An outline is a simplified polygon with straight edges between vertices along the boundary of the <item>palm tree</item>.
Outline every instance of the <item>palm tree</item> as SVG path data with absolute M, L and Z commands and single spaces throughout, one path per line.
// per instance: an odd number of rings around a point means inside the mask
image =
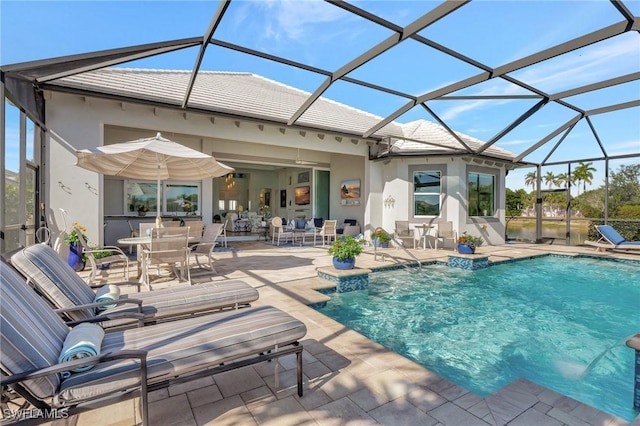
M 564 188 L 569 188 L 570 184 L 573 182 L 571 174 L 563 173 L 561 174 L 556 175 L 556 180 L 558 185 Z
M 537 183 L 536 175 L 536 171 L 528 173 L 525 176 L 525 186 L 532 186 L 533 190 L 537 189 L 536 188 L 536 181 Z
M 552 185 L 556 185 L 556 177 L 553 172 L 549 171 L 545 174 L 544 178 L 545 182 L 548 186 L 549 189 L 551 189 Z
M 579 165 L 575 168 L 574 173 L 574 179 L 577 183 L 578 189 L 578 194 L 579 196 L 580 184 L 582 181 L 583 185 L 583 192 L 587 191 L 586 190 L 586 185 L 592 183 L 593 176 L 593 172 L 598 170 L 590 166 L 594 163 L 590 162 L 585 163 L 583 162 L 579 162 Z

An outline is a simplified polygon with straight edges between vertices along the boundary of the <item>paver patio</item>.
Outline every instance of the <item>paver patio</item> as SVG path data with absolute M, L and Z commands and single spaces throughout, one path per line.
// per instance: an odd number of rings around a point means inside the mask
M 446 426 L 495 425 L 579 425 L 610 426 L 630 423 L 520 378 L 490 396 L 481 398 L 327 317 L 306 305 L 322 295 L 310 289 L 327 285 L 326 281 L 316 277 L 316 268 L 330 265 L 331 259 L 323 247 L 272 246 L 266 242 L 231 242 L 229 251 L 216 253 L 216 276 L 194 270 L 193 285 L 205 280 L 242 279 L 258 289 L 261 297 L 254 305 L 268 304 L 278 307 L 305 322 L 309 332 L 304 340 L 304 397 L 295 394 L 295 357 L 282 357 L 279 362 L 279 387 L 275 385 L 275 363 L 264 363 L 156 391 L 151 395 L 150 420 L 153 425 L 363 425 L 369 424 Z M 133 425 L 141 422 L 136 398 L 51 424 L 104 425 Z M 591 248 L 519 244 L 513 245 L 479 247 L 479 253 L 488 254 L 491 261 L 533 256 L 550 252 L 596 254 Z M 387 249 L 385 261 L 374 260 L 373 248 L 368 248 L 357 260 L 357 267 L 365 268 L 378 267 L 408 260 L 406 253 L 398 249 Z M 447 257 L 451 250 L 412 250 L 422 261 Z M 638 260 L 640 256 L 606 253 L 597 255 L 625 257 Z M 184 284 L 166 281 L 153 288 Z M 111 275 L 115 281 L 122 275 L 114 271 Z M 640 417 L 630 424 L 640 425 Z

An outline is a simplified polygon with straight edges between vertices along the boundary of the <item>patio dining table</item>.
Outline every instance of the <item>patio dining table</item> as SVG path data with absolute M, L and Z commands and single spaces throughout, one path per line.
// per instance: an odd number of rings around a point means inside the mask
M 432 229 L 436 227 L 433 225 L 421 224 L 423 225 L 417 225 L 415 228 L 421 231 L 420 232 L 419 239 L 422 240 L 422 246 L 423 250 L 426 250 L 427 240 L 430 235 Z M 433 248 L 430 240 L 429 239 L 428 244 L 430 249 Z
M 142 253 L 145 248 L 148 248 L 151 242 L 151 237 L 149 234 L 148 236 L 130 237 L 122 238 L 117 240 L 117 243 L 121 245 L 126 245 L 128 246 L 133 245 L 137 245 L 136 253 L 137 259 L 137 275 L 136 277 L 139 281 L 142 277 L 142 270 L 141 266 L 142 262 Z M 189 242 L 193 241 L 195 237 L 189 235 L 188 240 Z

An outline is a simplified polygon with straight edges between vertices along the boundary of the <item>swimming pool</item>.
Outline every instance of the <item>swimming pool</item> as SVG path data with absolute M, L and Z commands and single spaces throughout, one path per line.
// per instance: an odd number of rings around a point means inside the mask
M 640 330 L 640 265 L 631 263 L 622 263 L 589 258 L 546 257 L 499 264 L 476 272 L 436 265 L 425 267 L 422 273 L 409 273 L 403 270 L 371 273 L 369 289 L 343 293 L 333 293 L 328 304 L 319 311 L 477 394 L 485 396 L 522 377 L 587 404 L 629 420 L 637 416 L 633 409 L 634 351 L 625 346 L 626 338 Z

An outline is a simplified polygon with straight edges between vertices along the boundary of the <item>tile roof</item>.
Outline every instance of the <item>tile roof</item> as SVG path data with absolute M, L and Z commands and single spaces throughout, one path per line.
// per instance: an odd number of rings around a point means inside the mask
M 252 73 L 232 72 L 200 71 L 195 82 L 188 106 L 196 109 L 285 123 L 309 97 L 310 93 Z M 120 68 L 105 68 L 74 75 L 53 81 L 49 85 L 134 98 L 176 106 L 181 106 L 189 81 L 191 71 Z M 295 122 L 302 126 L 356 135 L 362 134 L 383 118 L 326 98 L 321 97 Z M 427 152 L 432 151 L 441 152 L 447 149 L 438 146 L 428 145 L 415 141 L 431 142 L 457 150 L 465 148 L 440 125 L 424 120 L 418 120 L 404 124 L 392 122 L 372 135 L 375 139 L 390 137 L 396 140 L 391 152 L 404 153 Z M 496 147 L 490 147 L 485 151 L 485 155 L 512 159 L 516 154 Z M 455 132 L 472 148 L 479 148 L 483 142 L 470 136 Z

